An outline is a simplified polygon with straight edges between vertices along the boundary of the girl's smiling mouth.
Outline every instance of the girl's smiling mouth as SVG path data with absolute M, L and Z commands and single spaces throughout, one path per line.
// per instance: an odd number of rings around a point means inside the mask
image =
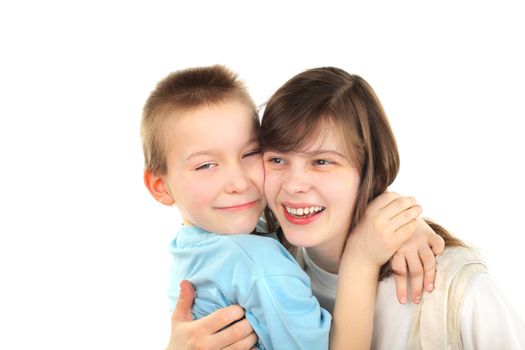
M 307 224 L 317 219 L 321 213 L 323 213 L 326 208 L 327 207 L 315 205 L 288 205 L 282 204 L 283 212 L 286 219 L 290 222 L 294 224 Z

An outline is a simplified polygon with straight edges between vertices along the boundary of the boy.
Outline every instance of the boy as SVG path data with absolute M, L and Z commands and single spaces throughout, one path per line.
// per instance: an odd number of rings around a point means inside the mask
M 259 338 L 258 349 L 327 349 L 331 315 L 319 305 L 312 293 L 308 277 L 282 245 L 273 239 L 249 234 L 253 231 L 266 204 L 263 192 L 264 171 L 258 137 L 258 120 L 255 106 L 245 88 L 234 73 L 221 66 L 212 66 L 179 71 L 171 74 L 159 83 L 146 102 L 142 118 L 141 133 L 145 159 L 144 181 L 152 196 L 163 205 L 176 204 L 183 219 L 183 225 L 171 245 L 173 260 L 169 294 L 175 304 L 177 300 L 180 280 L 187 279 L 193 283 L 198 293 L 192 310 L 194 318 L 200 318 L 224 306 L 239 304 L 246 310 L 245 315 Z

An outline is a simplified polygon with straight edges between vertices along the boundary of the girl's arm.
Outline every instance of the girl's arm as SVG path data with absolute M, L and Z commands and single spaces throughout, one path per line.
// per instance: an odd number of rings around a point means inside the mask
M 171 334 L 169 343 L 165 350 L 216 349 L 222 349 L 230 347 L 241 350 L 247 350 L 252 348 L 257 341 L 257 337 L 249 323 L 244 317 L 244 311 L 240 306 L 236 305 L 229 306 L 218 310 L 207 316 L 198 320 L 193 320 L 191 314 L 191 308 L 195 294 L 191 283 L 184 280 L 181 284 L 181 290 L 179 298 L 172 316 Z
M 330 335 L 330 349 L 369 349 L 372 337 L 375 298 L 380 267 L 385 263 L 414 232 L 416 227 L 416 218 L 421 214 L 421 209 L 412 197 L 402 197 L 394 193 L 384 193 L 371 202 L 362 221 L 357 225 L 355 230 L 350 234 L 340 263 L 338 285 Z

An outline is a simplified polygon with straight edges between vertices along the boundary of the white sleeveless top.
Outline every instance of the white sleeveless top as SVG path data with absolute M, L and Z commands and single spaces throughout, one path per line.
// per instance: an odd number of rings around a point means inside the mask
M 421 306 L 409 303 L 404 305 L 399 304 L 397 300 L 394 278 L 390 277 L 380 282 L 378 287 L 374 317 L 374 328 L 371 349 L 481 349 L 485 350 L 502 349 L 525 349 L 525 324 L 495 286 L 489 275 L 483 269 L 472 273 L 468 278 L 468 282 L 461 286 L 462 292 L 462 297 L 455 305 L 459 305 L 456 320 L 459 336 L 459 344 L 451 346 L 424 343 L 432 337 L 425 336 L 422 343 L 414 339 L 436 331 L 448 333 L 446 323 L 432 321 L 437 316 L 427 311 L 421 312 Z M 312 261 L 304 248 L 298 248 L 296 255 L 298 263 L 303 267 L 311 280 L 313 293 L 318 299 L 322 307 L 332 313 L 334 307 L 338 276 L 322 269 Z M 439 262 L 446 257 L 456 257 L 463 254 L 463 248 L 447 248 L 446 252 L 438 258 L 438 274 L 445 275 Z M 438 295 L 438 283 L 433 293 L 423 295 L 424 303 L 427 296 Z M 430 319 L 421 324 L 421 318 L 428 314 Z M 430 308 L 430 302 L 426 301 L 426 307 Z M 446 317 L 447 312 L 443 310 L 442 315 Z M 434 326 L 441 329 L 427 329 Z

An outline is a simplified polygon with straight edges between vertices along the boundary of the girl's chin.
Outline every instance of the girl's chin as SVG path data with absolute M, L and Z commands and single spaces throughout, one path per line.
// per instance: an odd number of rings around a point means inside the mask
M 297 233 L 299 234 L 292 234 L 294 233 L 286 235 L 285 236 L 288 242 L 297 247 L 304 247 L 306 248 L 314 246 L 318 243 L 314 241 L 310 238 L 312 237 L 307 237 L 303 234 Z

